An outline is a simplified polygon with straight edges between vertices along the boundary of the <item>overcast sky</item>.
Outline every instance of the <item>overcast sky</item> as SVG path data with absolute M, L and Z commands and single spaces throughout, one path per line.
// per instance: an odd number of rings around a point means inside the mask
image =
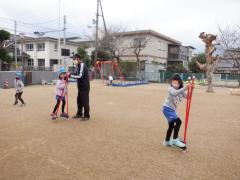
M 200 39 L 198 37 L 199 33 L 203 31 L 209 33 L 218 34 L 218 25 L 223 27 L 227 26 L 234 27 L 240 24 L 240 0 L 145 0 L 102 0 L 103 8 L 107 25 L 120 25 L 130 30 L 151 29 L 171 37 L 183 43 L 183 45 L 191 45 L 197 48 L 197 51 L 202 51 L 204 46 Z M 57 27 L 58 9 L 58 0 L 0 0 L 0 28 L 6 27 L 10 30 L 14 28 L 13 22 L 3 19 L 14 19 L 18 21 L 26 22 L 37 25 L 35 26 L 20 24 L 18 29 L 27 33 L 31 33 L 34 31 L 45 31 L 49 30 L 48 27 L 56 29 Z M 67 17 L 68 36 L 85 35 L 92 31 L 92 30 L 86 27 L 91 24 L 96 12 L 96 0 L 61 0 L 61 16 L 66 15 Z M 47 28 L 41 28 L 36 26 L 43 26 Z

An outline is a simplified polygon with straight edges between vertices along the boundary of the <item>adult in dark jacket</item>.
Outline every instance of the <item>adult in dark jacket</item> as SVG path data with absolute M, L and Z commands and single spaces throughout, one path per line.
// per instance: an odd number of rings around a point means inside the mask
M 74 61 L 76 61 L 76 67 L 74 72 L 73 75 L 71 75 L 72 78 L 77 79 L 78 94 L 77 101 L 78 109 L 77 114 L 73 117 L 76 118 L 83 118 L 83 120 L 88 120 L 90 119 L 90 115 L 89 113 L 90 109 L 89 104 L 89 98 L 90 86 L 88 70 L 87 66 L 83 63 L 80 55 L 79 54 L 75 54 L 74 57 Z M 84 109 L 84 114 L 83 112 Z

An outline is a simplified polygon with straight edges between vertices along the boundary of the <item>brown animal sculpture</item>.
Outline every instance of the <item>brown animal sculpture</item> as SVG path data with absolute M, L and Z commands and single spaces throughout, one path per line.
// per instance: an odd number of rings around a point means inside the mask
M 216 40 L 217 36 L 215 35 L 209 34 L 205 34 L 205 32 L 201 32 L 199 36 L 199 37 L 205 44 L 205 51 L 206 63 L 204 64 L 202 64 L 197 61 L 196 62 L 197 66 L 203 71 L 206 72 L 207 80 L 207 92 L 214 92 L 213 87 L 213 79 L 214 75 L 213 75 L 215 68 L 215 61 L 218 60 L 218 56 L 213 56 L 213 54 L 216 50 L 216 48 L 215 46 L 219 44 L 212 43 Z

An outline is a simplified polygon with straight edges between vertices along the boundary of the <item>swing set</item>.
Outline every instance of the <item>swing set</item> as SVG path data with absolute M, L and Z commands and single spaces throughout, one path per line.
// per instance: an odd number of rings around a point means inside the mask
M 126 87 L 140 85 L 148 84 L 148 81 L 141 80 L 137 81 L 127 81 L 125 77 L 124 77 L 117 61 L 97 61 L 95 64 L 94 69 L 94 73 L 96 74 L 100 74 L 100 77 L 103 81 L 104 83 L 104 80 L 108 79 L 109 75 L 113 76 L 114 80 L 114 83 L 110 84 L 113 86 L 120 87 Z M 119 81 L 116 81 L 117 80 Z
M 109 75 L 113 76 L 116 79 L 121 79 L 119 80 L 124 81 L 125 79 L 117 62 L 115 61 L 96 61 L 95 65 L 94 66 L 94 71 L 95 73 L 99 73 L 100 74 L 100 78 L 104 81 Z

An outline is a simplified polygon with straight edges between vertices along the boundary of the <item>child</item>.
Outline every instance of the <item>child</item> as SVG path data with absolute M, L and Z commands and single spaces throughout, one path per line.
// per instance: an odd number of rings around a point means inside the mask
M 65 97 L 65 96 L 67 92 L 67 87 L 66 89 L 67 84 L 66 79 L 67 81 L 67 74 L 64 67 L 61 67 L 58 72 L 59 74 L 59 80 L 57 80 L 56 85 L 55 94 L 56 92 L 56 98 L 57 102 L 51 115 L 53 120 L 55 120 L 57 117 L 56 112 L 59 107 L 59 106 L 62 100 L 62 112 L 60 116 L 61 117 L 69 118 L 67 117 L 69 117 L 67 113 L 64 112 L 66 102 Z
M 22 104 L 21 106 L 24 106 L 25 104 L 25 103 L 22 98 L 21 95 L 22 97 L 24 85 L 21 79 L 20 80 L 21 75 L 20 73 L 16 73 L 15 82 L 15 86 L 16 92 L 15 97 L 15 101 L 13 105 L 17 105 L 18 104 L 18 100 L 20 100 Z
M 176 146 L 181 148 L 185 148 L 186 146 L 183 142 L 178 139 L 178 135 L 180 127 L 182 123 L 181 119 L 178 117 L 176 113 L 177 103 L 181 101 L 183 97 L 187 99 L 187 95 L 185 91 L 187 90 L 187 87 L 191 84 L 189 84 L 185 87 L 183 87 L 183 82 L 180 76 L 176 74 L 177 75 L 174 75 L 171 81 L 170 86 L 168 90 L 168 96 L 165 101 L 163 105 L 163 113 L 166 118 L 168 121 L 168 125 L 169 125 L 166 136 L 165 140 L 163 143 L 164 146 Z M 173 139 L 171 141 L 170 139 L 172 132 L 173 131 L 174 131 L 173 135 Z
M 110 73 L 108 79 L 109 77 L 109 85 L 112 85 L 113 81 L 113 77 Z

